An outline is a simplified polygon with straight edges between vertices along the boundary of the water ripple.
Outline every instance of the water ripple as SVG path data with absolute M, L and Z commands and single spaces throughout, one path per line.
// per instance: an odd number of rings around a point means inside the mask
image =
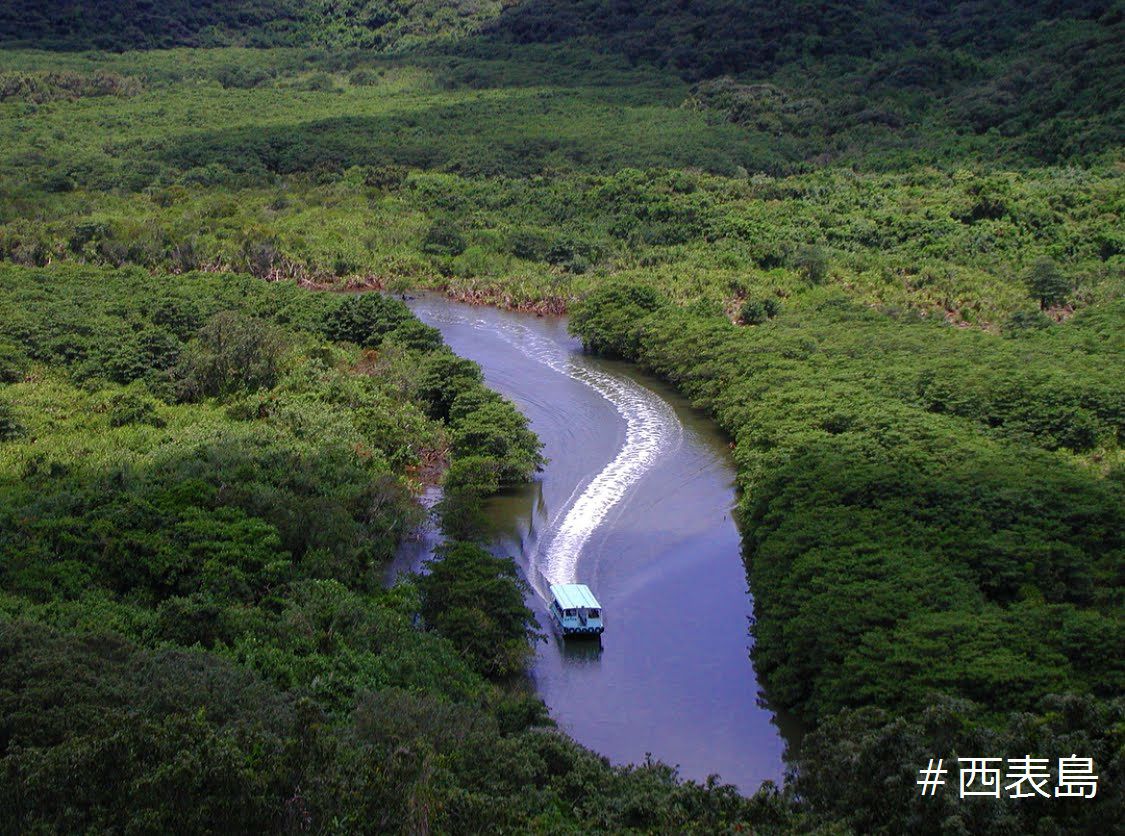
M 652 469 L 661 457 L 675 451 L 682 441 L 682 427 L 669 404 L 652 392 L 629 379 L 606 372 L 591 365 L 559 343 L 542 337 L 527 327 L 517 323 L 447 315 L 431 315 L 433 321 L 455 321 L 491 331 L 532 359 L 591 388 L 612 405 L 625 422 L 625 438 L 622 446 L 614 458 L 584 486 L 580 484 L 570 499 L 551 522 L 549 534 L 530 560 L 532 566 L 549 584 L 578 582 L 578 562 L 587 543 L 611 510 L 623 500 L 630 488 Z

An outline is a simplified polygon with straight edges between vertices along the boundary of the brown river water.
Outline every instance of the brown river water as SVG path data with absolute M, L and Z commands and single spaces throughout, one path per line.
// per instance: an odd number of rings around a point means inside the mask
M 427 294 L 408 303 L 423 321 L 440 329 L 452 350 L 481 364 L 487 384 L 517 403 L 544 444 L 548 465 L 533 483 L 495 498 L 488 505 L 494 551 L 514 556 L 537 594 L 533 604 L 542 625 L 549 627 L 544 600 L 550 583 L 588 583 L 604 608 L 607 628 L 601 644 L 551 639 L 539 646 L 531 678 L 559 726 L 579 742 L 619 764 L 641 762 L 647 754 L 679 768 L 681 776 L 701 781 L 713 773 L 750 794 L 765 780 L 781 781 L 786 737 L 795 737 L 795 726 L 765 707 L 748 653 L 751 606 L 732 510 L 735 504 L 734 471 L 726 438 L 710 420 L 664 384 L 627 364 L 592 357 L 567 333 L 565 320 L 468 306 Z M 433 532 L 421 541 L 405 545 L 391 572 L 415 570 L 433 549 Z

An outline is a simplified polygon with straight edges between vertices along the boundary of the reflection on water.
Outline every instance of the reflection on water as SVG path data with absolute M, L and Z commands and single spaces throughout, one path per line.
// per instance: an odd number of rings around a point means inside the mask
M 489 524 L 489 534 L 495 543 L 505 545 L 509 554 L 513 556 L 532 554 L 539 550 L 540 534 L 548 525 L 547 501 L 543 491 L 542 480 L 537 481 L 507 489 L 498 495 L 488 499 L 484 505 Z
M 439 328 L 453 350 L 481 364 L 488 384 L 516 402 L 542 441 L 549 464 L 534 483 L 504 492 L 487 503 L 494 551 L 515 557 L 538 595 L 531 603 L 550 638 L 539 646 L 532 674 L 537 689 L 560 725 L 580 742 L 618 763 L 639 762 L 648 754 L 679 767 L 684 776 L 700 780 L 713 773 L 751 793 L 762 781 L 782 778 L 785 740 L 777 724 L 790 725 L 762 706 L 749 657 L 748 621 L 751 609 L 732 510 L 735 501 L 734 474 L 725 437 L 673 391 L 628 366 L 587 356 L 566 332 L 564 321 L 462 306 L 434 297 L 422 297 L 411 304 L 422 320 Z M 564 641 L 551 628 L 543 597 L 547 583 L 561 580 L 588 583 L 602 603 L 608 624 L 602 642 Z M 416 565 L 424 548 L 397 562 L 400 568 Z
M 565 640 L 555 635 L 553 639 L 557 651 L 568 665 L 591 665 L 596 666 L 600 661 L 603 650 L 603 644 L 600 638 L 575 640 Z
M 392 584 L 400 574 L 406 574 L 419 571 L 423 563 L 433 555 L 435 548 L 440 544 L 440 534 L 431 522 L 420 526 L 401 543 L 395 557 L 388 566 L 385 573 L 385 581 Z M 422 506 L 432 510 L 442 495 L 438 487 L 429 487 L 424 492 L 420 499 Z

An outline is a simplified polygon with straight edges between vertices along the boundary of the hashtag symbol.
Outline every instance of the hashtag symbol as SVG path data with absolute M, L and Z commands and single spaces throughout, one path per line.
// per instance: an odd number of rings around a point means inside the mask
M 916 783 L 921 786 L 921 795 L 924 796 L 928 795 L 935 796 L 938 787 L 944 785 L 945 781 L 943 777 L 948 771 L 942 767 L 943 759 L 937 759 L 931 758 L 927 767 L 919 770 L 920 777 Z

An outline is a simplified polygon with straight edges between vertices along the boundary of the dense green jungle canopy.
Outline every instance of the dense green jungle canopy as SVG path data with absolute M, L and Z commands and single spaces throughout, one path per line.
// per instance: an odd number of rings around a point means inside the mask
M 1123 6 L 1120 0 L 748 2 L 265 0 L 208 1 L 11 0 L 0 7 L 0 832 L 156 830 L 933 833 L 1111 832 L 1125 816 L 1122 590 L 1125 230 Z M 687 784 L 661 763 L 616 769 L 557 732 L 521 677 L 538 630 L 513 563 L 476 546 L 482 498 L 537 471 L 538 443 L 518 412 L 394 298 L 317 290 L 437 288 L 458 299 L 573 315 L 572 327 L 591 350 L 636 361 L 676 385 L 730 433 L 739 474 L 744 556 L 755 608 L 753 659 L 772 701 L 808 724 L 787 784 L 746 798 L 718 782 Z M 916 770 L 932 756 L 1093 756 L 1101 777 L 1095 801 L 920 798 Z M 448 546 L 430 574 L 384 587 L 385 561 L 421 520 L 417 491 L 442 478 Z M 485 588 L 496 609 L 475 606 Z

